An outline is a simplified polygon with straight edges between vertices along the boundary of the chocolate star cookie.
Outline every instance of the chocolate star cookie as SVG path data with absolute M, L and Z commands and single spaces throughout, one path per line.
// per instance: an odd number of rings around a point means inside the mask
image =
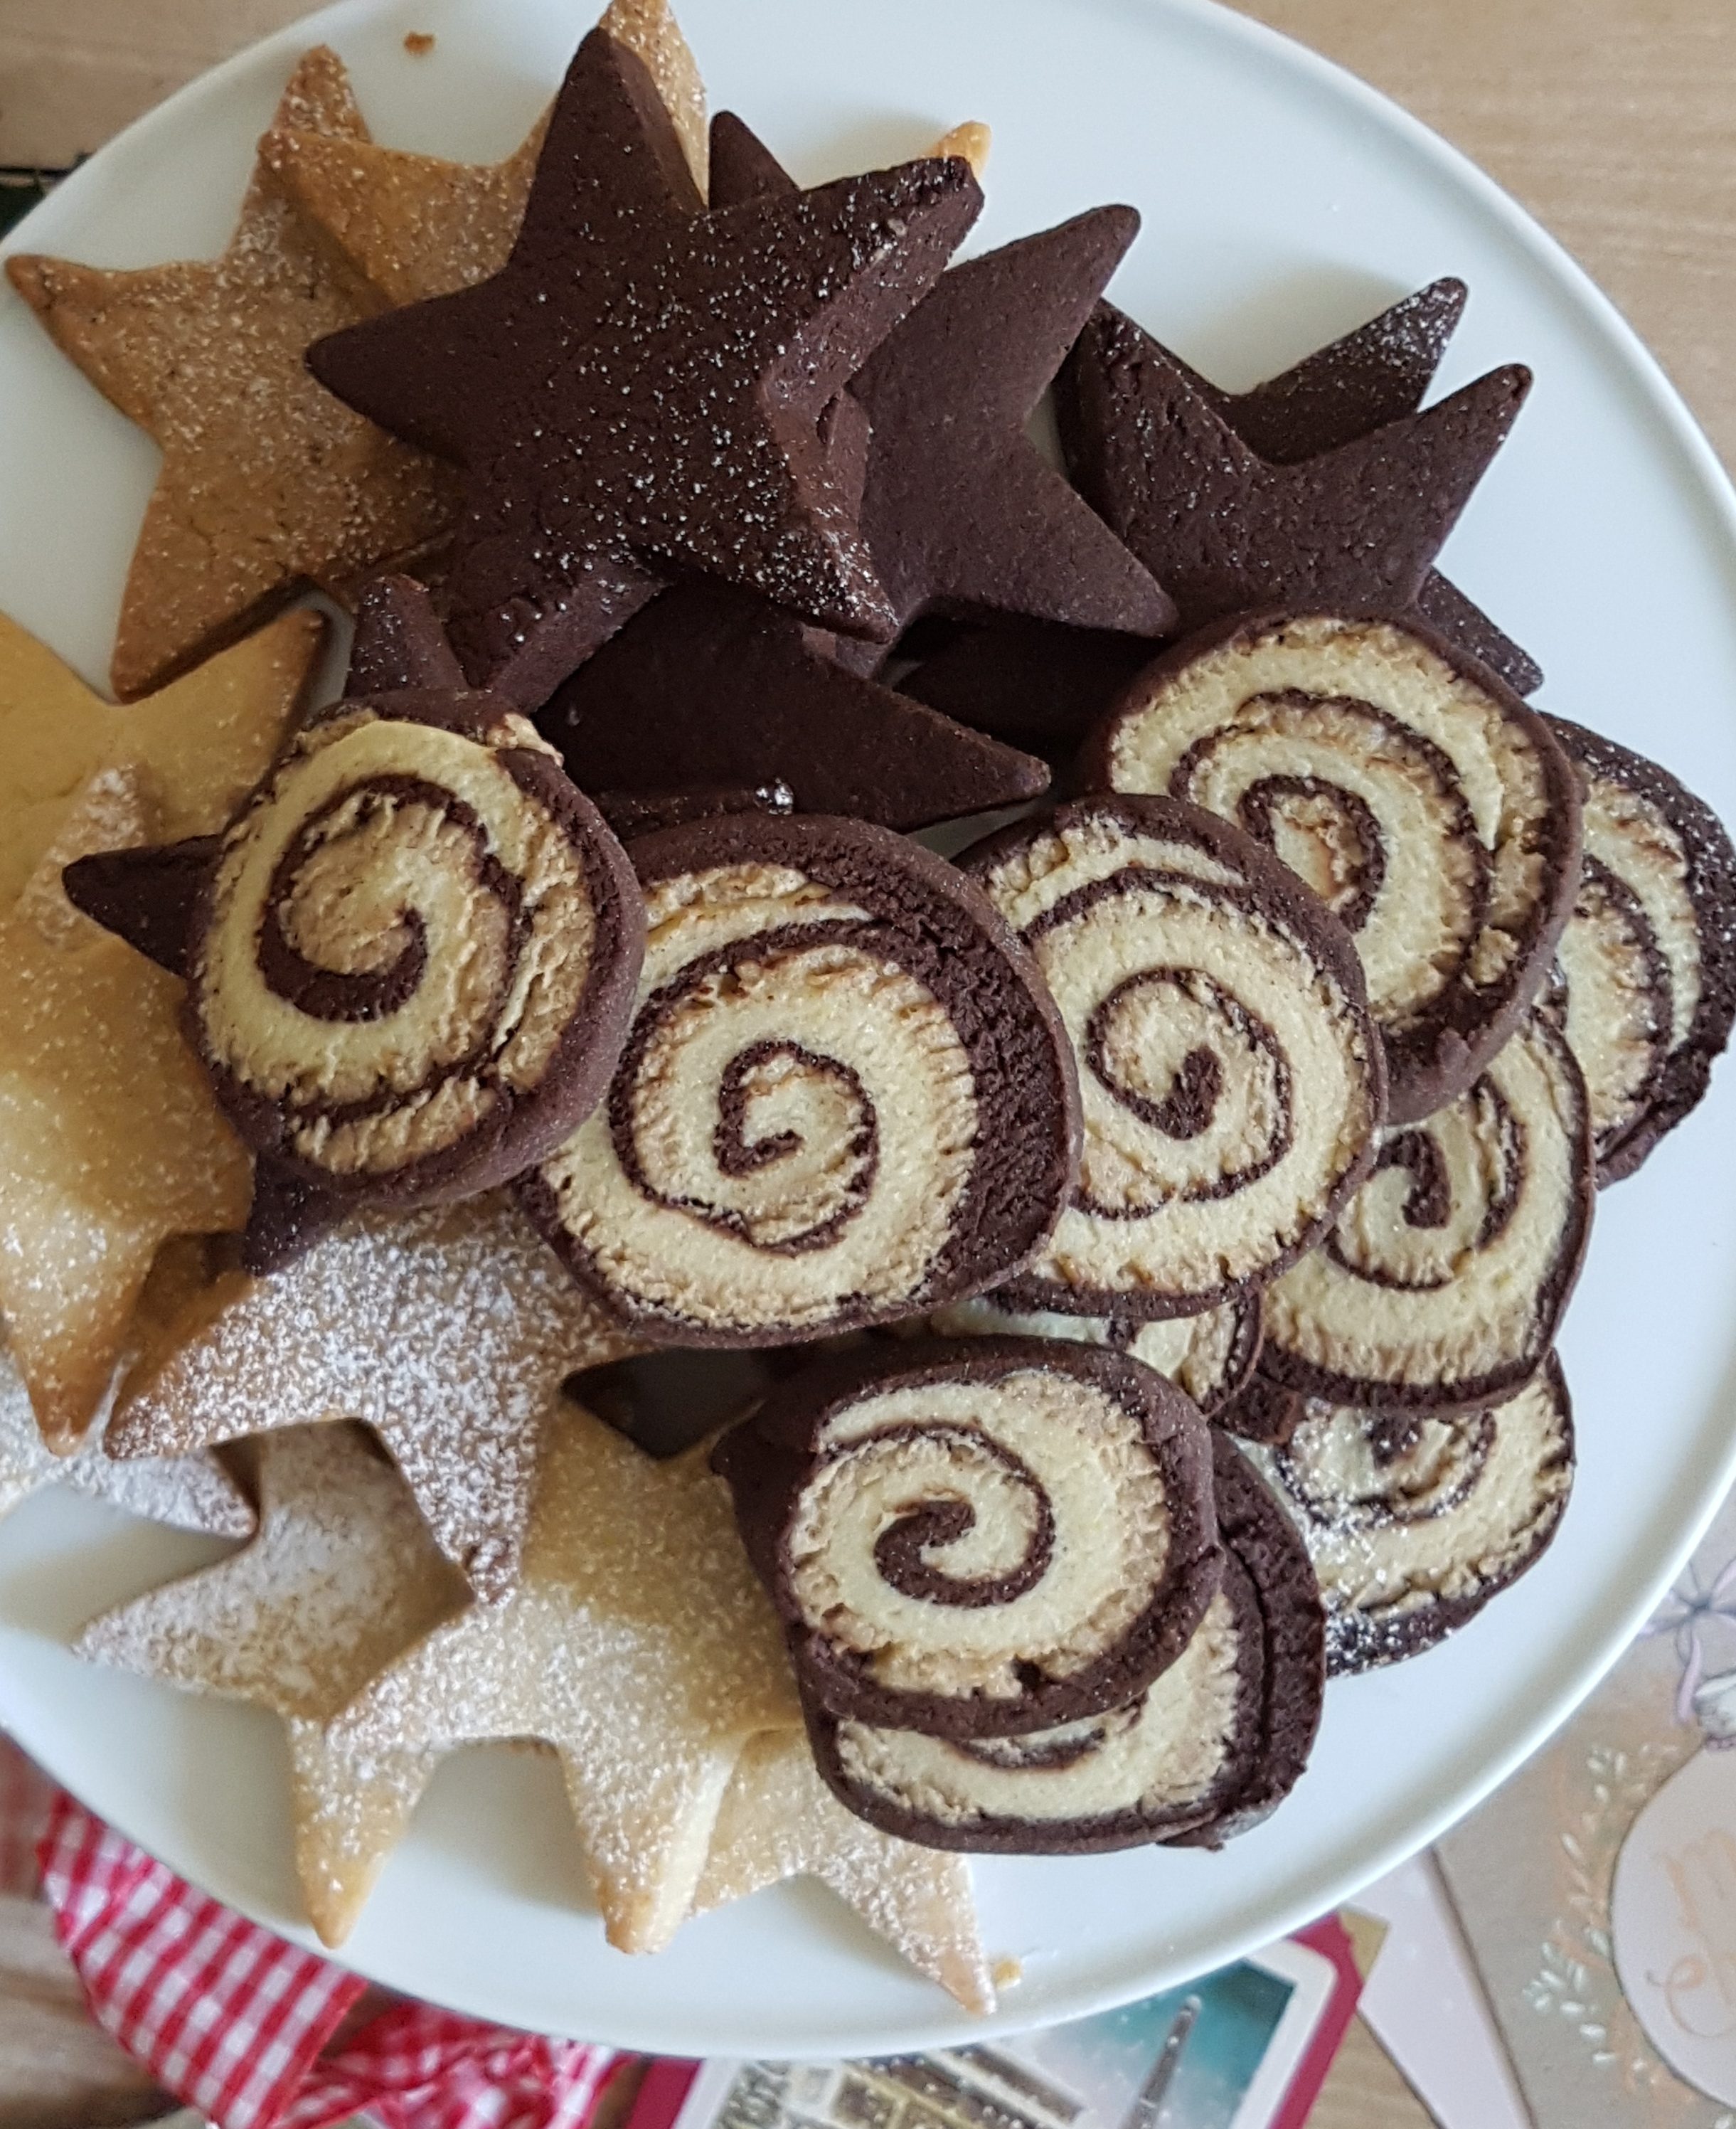
M 466 502 L 446 588 L 457 648 L 470 674 L 534 707 L 675 572 L 711 573 L 844 631 L 889 636 L 894 619 L 817 441 L 820 409 L 933 280 L 980 208 L 981 193 L 963 160 L 921 162 L 797 195 L 711 212 L 702 209 L 671 118 L 642 63 L 599 31 L 585 40 L 557 99 L 520 235 L 505 268 L 489 279 L 317 342 L 308 355 L 316 375 L 354 407 L 464 469 Z

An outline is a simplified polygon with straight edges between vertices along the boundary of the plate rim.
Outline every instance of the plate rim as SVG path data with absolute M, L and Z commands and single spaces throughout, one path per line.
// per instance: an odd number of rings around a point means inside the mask
M 1618 358 L 1625 385 L 1641 388 L 1649 413 L 1681 455 L 1685 471 L 1719 522 L 1731 566 L 1736 569 L 1736 488 L 1696 417 L 1636 330 L 1572 254 L 1495 179 L 1459 149 L 1386 94 L 1295 38 L 1215 0 L 1098 0 L 1120 14 L 1169 18 L 1258 55 L 1262 64 L 1300 79 L 1312 93 L 1337 98 L 1424 165 L 1441 175 L 1595 324 L 1606 355 Z M 1569 1718 L 1624 1653 L 1701 1540 L 1736 1478 L 1736 1427 L 1718 1450 L 1709 1426 L 1696 1460 L 1685 1460 L 1677 1492 L 1692 1491 L 1696 1504 L 1638 1596 L 1616 1614 L 1618 1624 L 1512 1740 L 1435 1808 L 1371 1849 L 1356 1883 L 1367 1884 L 1420 1852 L 1476 1808 Z M 33 228 L 63 198 L 76 203 L 129 143 L 175 128 L 184 114 L 267 64 L 321 41 L 335 41 L 394 4 L 394 0 L 336 0 L 257 40 L 180 87 L 94 151 L 6 233 L 0 258 L 29 247 Z M 1089 2016 L 1172 1984 L 1179 1978 L 1156 1967 L 1118 1983 L 1064 1989 L 1067 2008 L 1021 2020 L 1016 1990 L 990 2020 L 963 2013 L 916 2027 L 887 2025 L 866 2042 L 859 2033 L 741 2048 L 789 2060 L 940 2047 Z M 1310 1875 L 1323 1888 L 1268 1908 L 1258 1926 L 1226 1932 L 1217 1963 L 1227 1964 L 1310 1922 L 1354 1892 L 1322 1864 Z M 319 1945 L 311 1931 L 235 1897 L 212 1894 L 250 1919 L 364 1979 L 397 1986 L 373 1960 Z M 651 2054 L 680 2053 L 679 2041 L 656 2018 L 604 2044 Z M 10 1676 L 0 1664 L 0 1725 L 33 1750 L 19 1731 Z M 1736 1343 L 1731 1346 L 1710 1404 L 1727 1408 L 1736 1374 Z M 446 2008 L 492 2019 L 502 2011 L 446 1998 Z M 117 1833 L 131 1841 L 124 1810 L 105 1817 Z

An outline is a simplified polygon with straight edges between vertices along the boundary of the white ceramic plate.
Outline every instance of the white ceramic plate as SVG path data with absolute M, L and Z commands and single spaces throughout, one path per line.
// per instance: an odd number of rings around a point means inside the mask
M 1117 300 L 1227 385 L 1250 383 L 1439 273 L 1463 274 L 1474 293 L 1443 385 L 1516 357 L 1538 371 L 1534 398 L 1446 554 L 1452 576 L 1542 660 L 1548 705 L 1658 755 L 1736 820 L 1736 498 L 1656 367 L 1581 274 L 1489 182 L 1369 91 L 1269 33 L 1195 0 L 684 0 L 683 17 L 718 107 L 737 107 L 810 179 L 917 151 L 948 123 L 981 116 L 995 127 L 989 207 L 974 241 L 987 245 L 1103 200 L 1135 202 L 1146 227 L 1114 288 Z M 1392 1672 L 1335 1684 L 1313 1765 L 1276 1818 L 1220 1855 L 1152 1850 L 1082 1860 L 992 1860 L 977 1868 L 987 1943 L 1024 1965 L 1001 2022 L 1024 2026 L 1079 2013 L 1191 1974 L 1324 1911 L 1465 1812 L 1561 1720 L 1633 1633 L 1719 1498 L 1730 1474 L 1736 1338 L 1736 1150 L 1729 1085 L 1605 1205 L 1563 1347 L 1579 1413 L 1582 1472 L 1559 1540 L 1536 1571 L 1444 1648 Z M 359 1969 L 401 1989 L 513 2023 L 667 2052 L 793 2055 L 887 2050 L 958 2038 L 962 2017 L 813 1887 L 782 1887 L 688 1927 L 668 1954 L 636 1962 L 609 1951 L 587 1905 L 552 1772 L 526 1755 L 491 1751 L 448 1766 L 347 1952 Z M 0 1530 L 0 1718 L 63 1780 L 128 1834 L 225 1900 L 302 1940 L 289 1863 L 283 1755 L 272 1721 L 76 1666 L 56 1644 L 90 1614 L 204 1552 L 65 1498 L 40 1496 Z M 517 141 L 594 10 L 580 0 L 349 0 L 197 83 L 96 157 L 29 220 L 30 246 L 117 265 L 216 250 L 227 236 L 256 136 L 297 50 L 324 36 L 345 56 L 380 138 L 459 157 L 499 156 Z M 0 605 L 99 678 L 155 453 L 80 380 L 11 296 L 0 303 Z M 403 52 L 409 29 L 438 32 L 430 57 Z

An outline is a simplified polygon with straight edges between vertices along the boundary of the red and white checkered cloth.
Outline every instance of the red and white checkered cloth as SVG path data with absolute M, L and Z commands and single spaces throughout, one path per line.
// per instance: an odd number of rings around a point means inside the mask
M 361 2113 L 384 2129 L 582 2129 L 620 2057 L 609 2050 L 526 2035 L 411 2003 L 392 2005 L 328 2055 L 326 2046 L 364 1989 L 363 1982 L 260 1928 L 191 1888 L 52 1788 L 0 1739 L 0 1860 L 16 1866 L 34 1823 L 46 1817 L 40 1848 L 41 1891 L 55 1912 L 58 1936 L 78 1973 L 94 2017 L 168 2091 L 225 2129 L 320 2129 Z M 27 1874 L 21 1865 L 12 1884 L 23 1890 Z

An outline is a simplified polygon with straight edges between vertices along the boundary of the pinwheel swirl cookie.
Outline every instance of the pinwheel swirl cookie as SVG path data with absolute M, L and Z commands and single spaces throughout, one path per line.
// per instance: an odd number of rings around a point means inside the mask
M 884 830 L 819 817 L 740 815 L 652 834 L 630 846 L 649 912 L 649 950 L 631 1027 L 605 1103 L 521 1188 L 527 1207 L 578 1276 L 647 1337 L 696 1346 L 775 1346 L 916 1312 L 995 1284 L 1044 1241 L 1070 1188 L 1076 1148 L 1076 1098 L 1064 1038 L 1034 969 L 978 891 L 942 861 Z
M 886 1832 L 941 1848 L 1024 1853 L 1089 1852 L 1158 1842 L 1214 1846 L 1268 1816 L 1301 1776 L 1319 1722 L 1324 1675 L 1321 1609 L 1307 1555 L 1276 1499 L 1234 1447 L 1220 1437 L 1215 1446 L 1215 1492 L 1226 1556 L 1222 1584 L 1182 1653 L 1149 1687 L 1120 1707 L 1033 1733 L 1007 1738 L 942 1738 L 810 1710 L 810 1731 L 822 1773 L 849 1808 Z
M 1565 982 L 1567 1038 L 1588 1081 L 1600 1184 L 1633 1174 L 1655 1146 L 1701 1099 L 1736 1018 L 1736 852 L 1721 822 L 1667 771 L 1607 738 L 1553 717 L 1550 726 L 1573 761 L 1584 785 L 1585 855 L 1577 898 L 1558 951 Z
M 1558 1363 L 1553 1356 L 1532 1383 L 1501 1403 L 1461 1415 L 1374 1412 L 1301 1399 L 1296 1423 L 1283 1448 L 1251 1452 L 1293 1518 L 1317 1574 L 1326 1611 L 1328 1671 L 1353 1672 L 1421 1653 L 1471 1617 L 1539 1559 L 1559 1526 L 1573 1480 L 1573 1438 L 1568 1392 Z
M 1266 1291 L 1261 1372 L 1284 1386 L 1334 1402 L 1373 1408 L 1464 1410 L 1501 1398 L 1529 1381 L 1548 1353 L 1581 1265 L 1596 1192 L 1586 1084 L 1553 1014 L 1539 1008 L 1467 1093 L 1426 1122 L 1386 1132 L 1372 1173 L 1321 1245 Z
M 1101 796 L 1003 831 L 960 858 L 1024 940 L 1051 988 L 1077 1058 L 1085 1133 L 1078 1187 L 1051 1241 L 1004 1293 L 1014 1307 L 1119 1318 L 1189 1315 L 1235 1300 L 1247 1285 L 1270 1279 L 1319 1236 L 1366 1170 L 1385 1105 L 1382 1059 L 1353 947 L 1320 903 L 1253 839 L 1200 808 L 1168 799 Z
M 1412 622 L 1325 612 L 1240 617 L 1192 636 L 1141 674 L 1086 748 L 1086 781 L 1120 791 L 1169 793 L 1236 821 L 1308 881 L 1354 937 L 1386 1049 L 1391 1119 L 1414 1122 L 1467 1088 L 1521 1019 L 1548 971 L 1578 881 L 1580 804 L 1573 771 L 1543 721 L 1491 673 Z
M 1209 1436 L 1195 1407 L 1158 1375 L 1109 1350 L 1075 1343 L 1001 1339 L 925 1341 L 840 1356 L 792 1378 L 719 1446 L 714 1461 L 731 1487 L 744 1541 L 782 1618 L 804 1699 L 839 1717 L 957 1738 L 1007 1738 L 1127 1702 L 1168 1667 L 1198 1627 L 1223 1573 L 1212 1509 Z

